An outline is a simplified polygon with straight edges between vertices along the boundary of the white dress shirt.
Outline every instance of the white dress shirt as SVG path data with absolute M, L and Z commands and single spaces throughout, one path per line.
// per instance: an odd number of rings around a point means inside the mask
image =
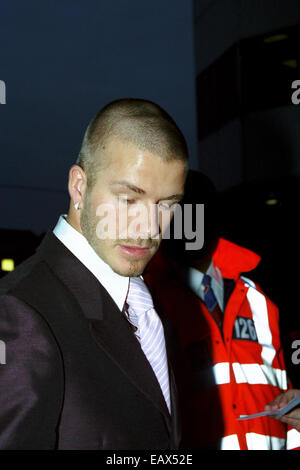
M 211 283 L 211 287 L 213 291 L 219 306 L 222 312 L 224 312 L 224 287 L 223 278 L 220 270 L 214 264 L 212 260 L 206 272 L 206 274 L 210 275 L 212 279 Z M 188 285 L 199 298 L 204 301 L 204 286 L 201 284 L 204 276 L 204 273 L 194 268 L 190 267 L 188 271 L 187 280 Z
M 79 259 L 85 267 L 91 271 L 94 276 L 98 279 L 119 308 L 122 311 L 127 294 L 129 285 L 129 277 L 122 276 L 114 272 L 109 265 L 102 260 L 96 253 L 84 236 L 72 227 L 66 220 L 66 215 L 61 215 L 53 231 L 54 235 Z

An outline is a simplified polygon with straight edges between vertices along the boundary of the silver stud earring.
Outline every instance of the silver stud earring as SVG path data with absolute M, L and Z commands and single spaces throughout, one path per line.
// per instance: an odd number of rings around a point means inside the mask
M 74 205 L 74 209 L 77 210 L 79 209 L 79 202 L 76 202 Z

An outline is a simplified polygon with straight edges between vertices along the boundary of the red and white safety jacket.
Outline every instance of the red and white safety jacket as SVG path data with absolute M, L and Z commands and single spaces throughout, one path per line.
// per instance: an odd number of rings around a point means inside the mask
M 224 279 L 234 279 L 235 286 L 225 307 L 222 332 L 201 300 L 163 267 L 162 260 L 157 258 L 144 275 L 146 281 L 158 306 L 168 315 L 179 337 L 183 360 L 178 368 L 179 385 L 183 425 L 182 448 L 194 448 L 232 450 L 251 450 L 294 449 L 300 447 L 300 433 L 273 419 L 264 417 L 241 421 L 237 421 L 237 417 L 264 411 L 264 406 L 288 388 L 282 347 L 280 342 L 278 309 L 252 281 L 239 274 L 255 269 L 261 258 L 249 250 L 238 246 L 221 238 L 213 257 L 214 265 L 220 269 Z

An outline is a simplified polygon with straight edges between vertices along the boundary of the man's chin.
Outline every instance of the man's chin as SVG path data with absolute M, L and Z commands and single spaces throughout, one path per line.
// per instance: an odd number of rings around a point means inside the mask
M 118 265 L 114 266 L 111 265 L 111 267 L 115 273 L 125 277 L 135 277 L 140 276 L 143 272 L 146 266 L 146 263 L 142 262 L 144 263 L 139 262 L 133 263 L 131 262 L 129 265 L 125 266 Z
M 140 276 L 143 272 L 152 257 L 157 250 L 157 247 L 152 247 L 147 255 L 143 254 L 137 254 L 133 256 L 129 253 L 124 252 L 124 250 L 120 250 L 120 246 L 116 245 L 113 250 L 108 250 L 105 252 L 102 248 L 101 252 L 99 248 L 95 243 L 93 245 L 90 243 L 97 254 L 106 264 L 108 264 L 113 271 L 118 274 L 125 277 L 133 277 Z

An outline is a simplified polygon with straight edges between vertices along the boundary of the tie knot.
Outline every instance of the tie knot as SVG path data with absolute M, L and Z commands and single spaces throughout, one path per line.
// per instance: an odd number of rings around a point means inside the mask
M 153 308 L 153 303 L 151 295 L 146 285 L 143 280 L 139 277 L 131 277 L 130 279 L 128 295 L 126 300 L 128 305 L 134 310 L 137 315 L 140 315 Z

